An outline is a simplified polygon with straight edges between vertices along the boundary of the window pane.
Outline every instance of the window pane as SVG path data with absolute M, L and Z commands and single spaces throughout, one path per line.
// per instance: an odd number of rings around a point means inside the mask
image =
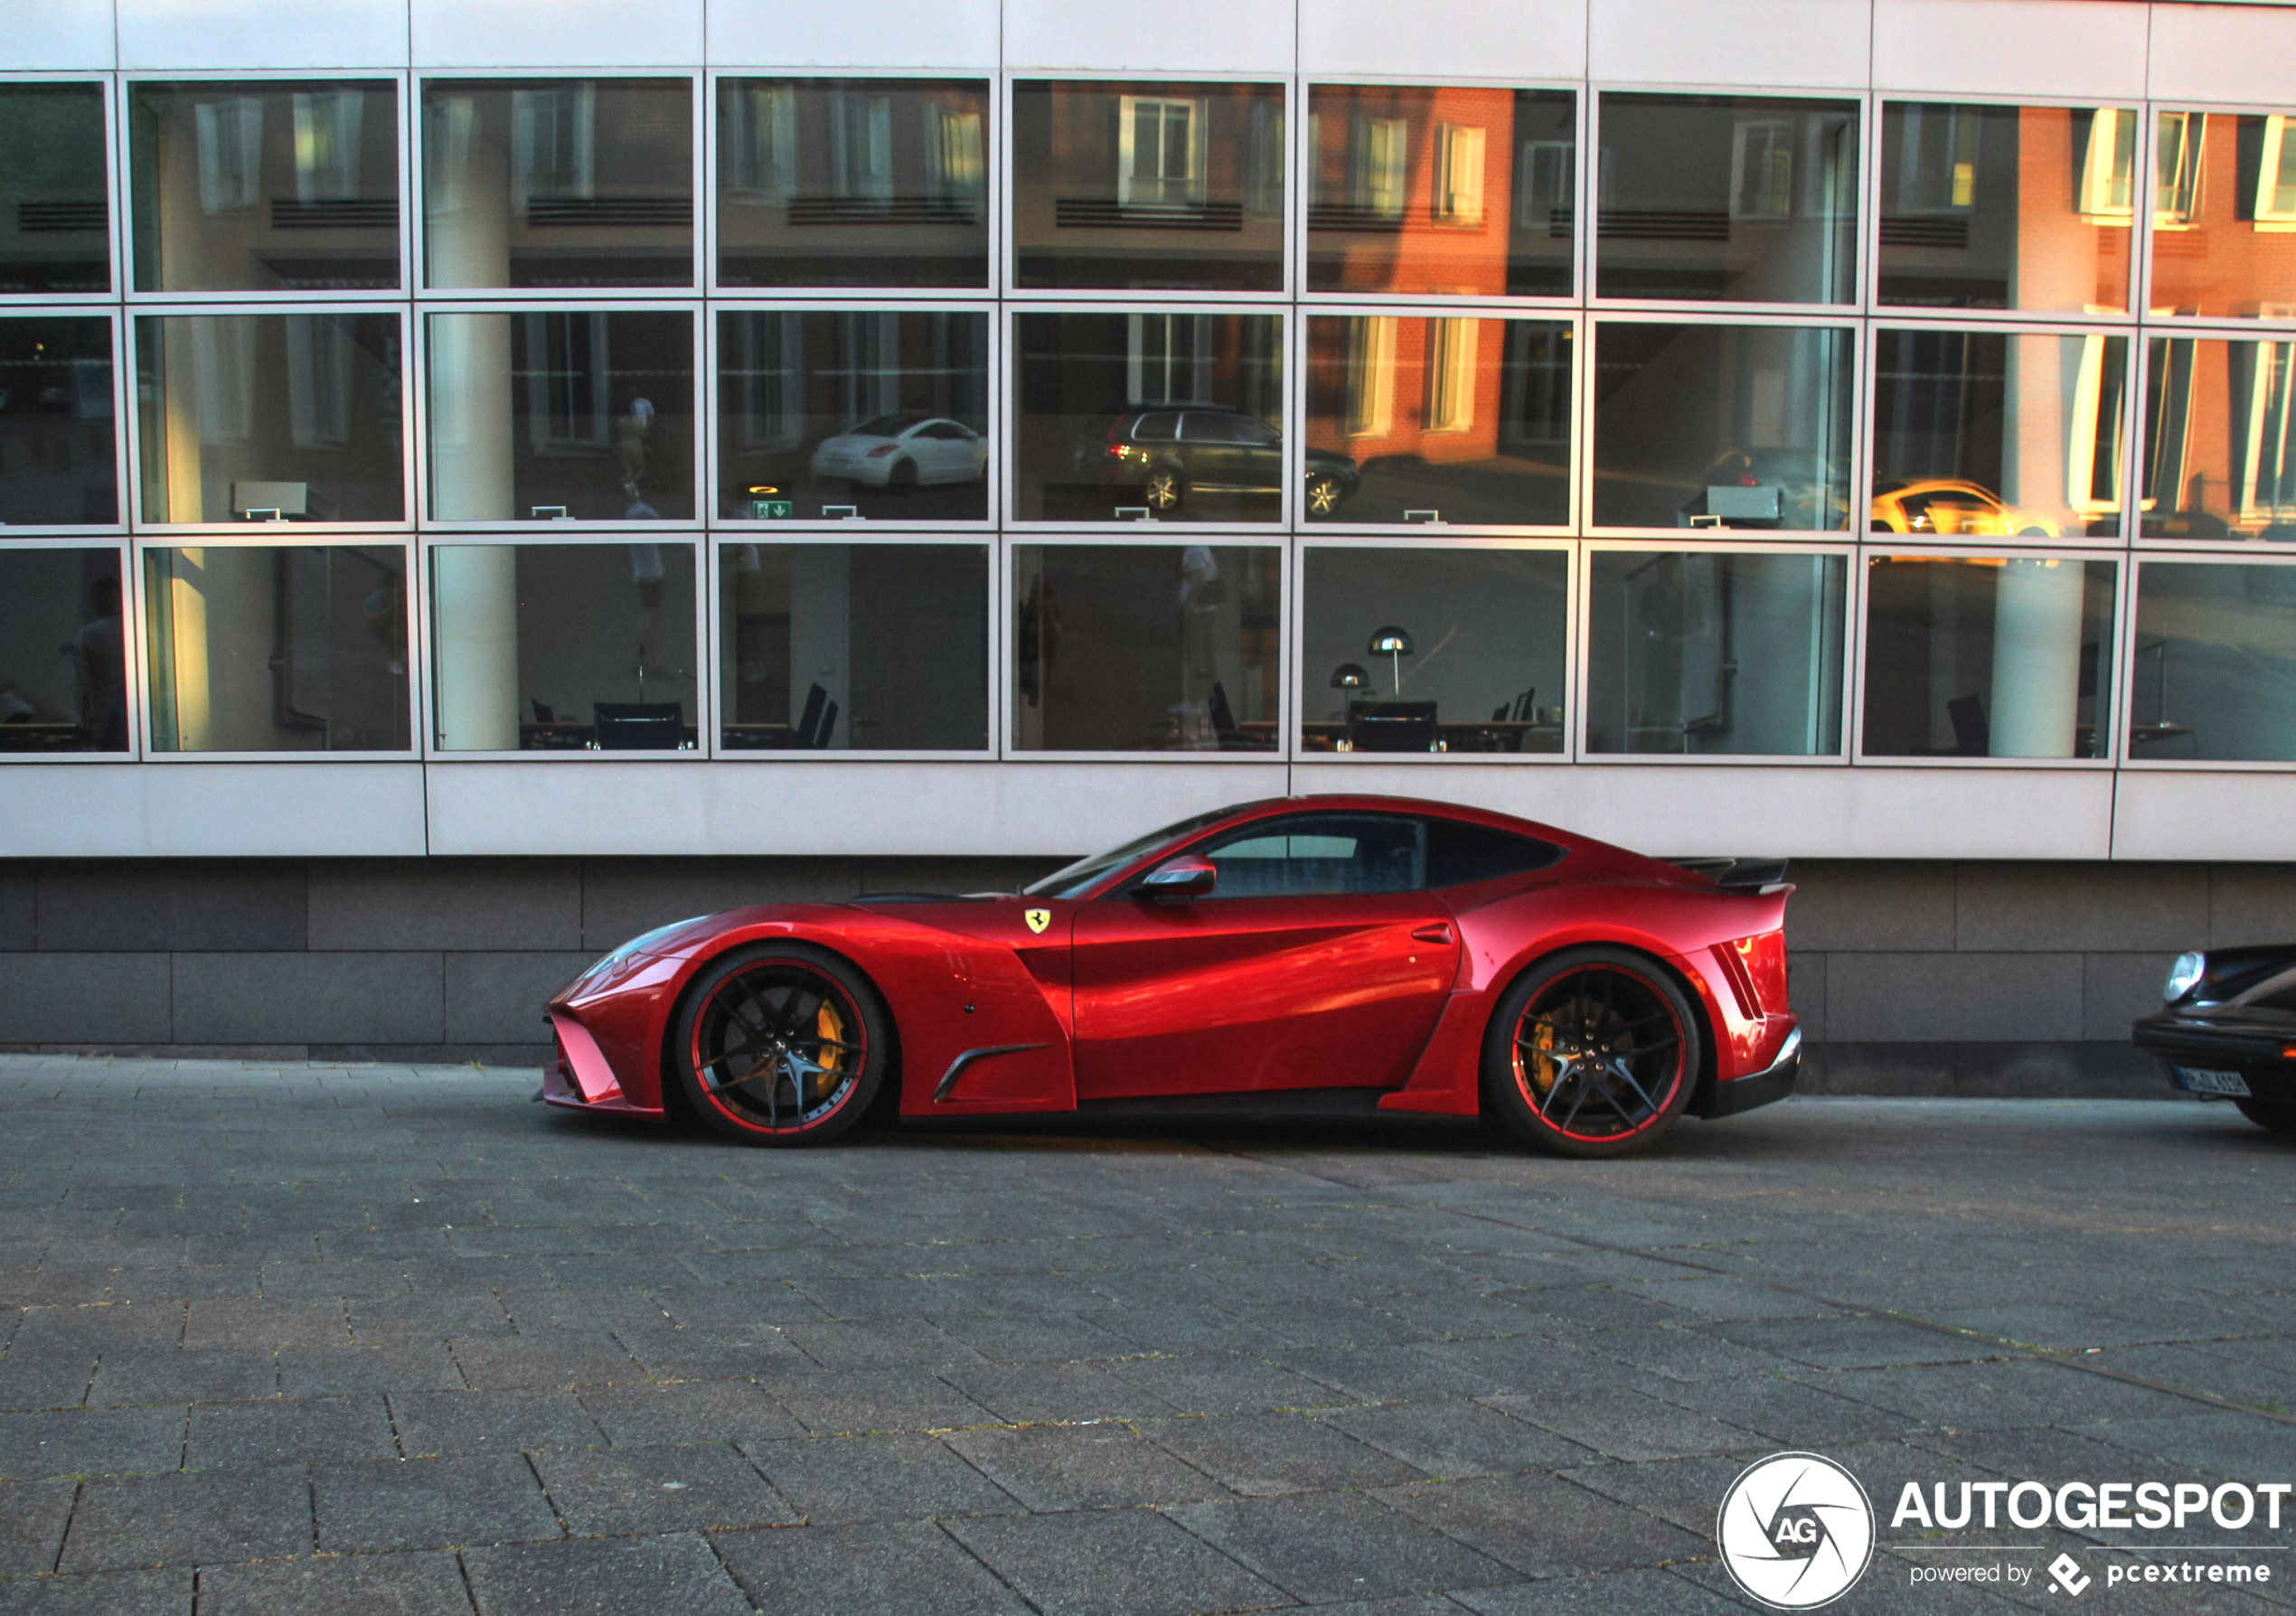
M 686 79 L 427 82 L 423 89 L 425 285 L 436 288 L 687 286 L 694 277 L 692 86 Z
M 1805 303 L 1845 303 L 1856 297 L 1858 108 L 1855 102 L 1731 97 L 1604 94 L 1600 102 L 1597 292 L 1608 297 Z
M 1236 546 L 1015 546 L 1015 736 L 1024 751 L 1271 751 L 1276 747 L 1280 555 L 1275 549 Z
M 2139 760 L 2296 761 L 2296 569 L 2263 565 L 2210 565 L 2145 560 L 2140 567 L 2130 709 L 2130 756 Z
M 1282 318 L 1278 315 L 1184 313 L 1023 315 L 1017 317 L 1016 515 L 1022 520 L 1107 521 L 1153 512 L 1160 521 L 1272 521 L 1279 517 L 1282 480 Z
M 719 279 L 728 287 L 987 287 L 988 258 L 986 204 L 988 86 L 981 80 L 728 79 L 720 82 L 718 107 Z
M 153 746 L 163 752 L 403 751 L 409 744 L 405 556 L 400 547 L 206 547 L 150 550 L 145 554 Z
M 1407 892 L 1426 887 L 1426 822 L 1404 814 L 1305 814 L 1252 824 L 1210 842 L 1200 852 L 1214 863 L 1219 875 L 1209 899 L 1226 899 Z
M 1868 562 L 1864 747 L 1866 755 L 1910 756 L 2090 757 L 2102 756 L 2097 724 L 2113 685 L 2113 563 L 2054 559 L 1875 557 Z
M 0 86 L 0 291 L 11 293 L 99 293 L 109 291 L 107 164 L 101 85 L 82 83 L 18 83 Z
M 2023 108 L 1949 103 L 1889 103 L 1884 112 L 1877 297 L 1881 303 L 1910 306 L 2106 313 L 2129 309 L 2131 193 L 2139 114 L 2129 108 Z
M 0 550 L 0 753 L 123 752 L 128 749 L 124 625 L 118 551 L 113 549 Z
M 218 82 L 133 85 L 128 92 L 135 286 L 146 291 L 394 288 L 399 287 L 399 151 L 396 86 L 386 81 Z
M 149 521 L 397 521 L 404 518 L 400 324 L 394 315 L 311 313 L 303 315 L 144 316 L 136 324 L 143 519 Z
M 444 545 L 432 551 L 436 747 L 449 750 L 678 750 L 695 746 L 700 709 L 695 619 L 695 557 L 691 543 Z
M 1606 526 L 1840 531 L 1848 528 L 1849 446 L 1853 389 L 1851 334 L 1840 329 L 1604 323 L 1599 329 L 1595 388 L 1593 521 Z
M 2290 409 L 2296 391 L 2296 343 L 2155 337 L 2149 344 L 2141 532 L 2148 538 L 2231 538 L 2284 541 L 2296 539 L 2296 425 Z
M 719 396 L 720 513 L 731 518 L 816 518 L 842 506 L 863 517 L 901 520 L 983 520 L 987 514 L 987 313 L 819 312 L 729 312 L 720 314 Z
M 1567 521 L 1573 347 L 1571 326 L 1555 322 L 1374 315 L 1311 317 L 1307 323 L 1307 470 L 1302 508 L 1310 521 L 1561 524 Z
M 1160 287 L 1273 291 L 1283 287 L 1284 138 L 1283 88 L 1274 84 L 1142 82 L 1059 83 L 1022 80 L 1013 85 L 1015 284 L 1021 287 Z
M 1840 751 L 1846 558 L 1769 553 L 1645 553 L 1598 550 L 1591 552 L 1587 750 L 1598 753 L 1713 755 L 1830 756 Z
M 2128 341 L 2116 335 L 2068 336 L 1971 332 L 1882 330 L 1876 333 L 1875 458 L 1870 531 L 1932 537 L 2119 535 Z
M 2150 306 L 2154 313 L 2285 319 L 2296 316 L 2296 138 L 2290 138 L 2291 116 L 2169 111 L 2159 113 Z
M 1428 549 L 1313 549 L 1304 552 L 1303 687 L 1300 693 L 1301 745 L 1315 751 L 1556 753 L 1563 749 L 1567 558 L 1560 550 Z
M 1576 99 L 1571 92 L 1454 87 L 1315 86 L 1310 89 L 1308 283 L 1313 290 L 1426 294 L 1567 296 L 1573 291 Z
M 959 545 L 789 545 L 728 543 L 720 550 L 721 744 L 730 749 L 982 750 L 989 745 L 987 691 L 987 549 Z
M 33 317 L 0 320 L 0 524 L 23 526 L 113 522 L 118 521 L 110 322 L 98 318 Z
M 693 518 L 693 315 L 684 312 L 553 311 L 428 315 L 430 507 L 438 521 L 687 520 Z

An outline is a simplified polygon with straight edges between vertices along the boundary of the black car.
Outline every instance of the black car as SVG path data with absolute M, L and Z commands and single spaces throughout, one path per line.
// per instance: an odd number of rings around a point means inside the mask
M 1177 511 L 1191 493 L 1277 494 L 1283 484 L 1281 435 L 1262 418 L 1240 410 L 1218 406 L 1190 405 L 1127 409 L 1079 437 L 1072 452 L 1075 470 L 1087 480 L 1135 488 L 1139 503 L 1159 515 Z M 1355 463 L 1343 455 L 1312 448 L 1307 451 L 1303 486 L 1303 507 L 1311 515 L 1330 516 L 1360 483 Z
M 2167 978 L 2162 1012 L 2133 1023 L 2133 1042 L 2160 1058 L 2173 1085 L 2206 1097 L 2228 1098 L 2252 1121 L 2277 1133 L 2296 1134 L 2296 944 L 2214 950 L 2180 955 Z

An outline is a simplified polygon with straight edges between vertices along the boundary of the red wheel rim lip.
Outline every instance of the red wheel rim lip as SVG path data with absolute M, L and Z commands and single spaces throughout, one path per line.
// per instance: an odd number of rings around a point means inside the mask
M 1584 1143 L 1614 1143 L 1640 1137 L 1663 1119 L 1682 1083 L 1687 1044 L 1683 1035 L 1687 1033 L 1656 981 L 1624 964 L 1591 963 L 1573 967 L 1551 978 L 1525 1009 L 1510 1036 L 1510 1059 L 1518 1091 L 1537 1118 L 1539 1125 L 1564 1138 Z M 1614 972 L 1640 983 L 1675 1021 L 1677 1039 L 1676 1051 L 1663 1095 L 1654 1097 L 1651 1116 L 1623 1132 L 1598 1134 L 1572 1132 L 1539 1115 L 1539 1104 L 1524 1074 L 1520 1040 L 1520 1029 L 1529 1023 L 1534 1008 L 1557 986 L 1590 972 Z
M 791 1126 L 773 1127 L 729 1106 L 720 1093 L 697 1082 L 702 1099 L 720 1115 L 739 1126 L 765 1137 L 793 1138 L 816 1130 L 842 1113 L 859 1091 L 859 1079 L 867 1068 L 870 1052 L 866 1024 L 852 994 L 835 978 L 802 961 L 760 961 L 747 970 L 737 972 L 712 986 L 695 1009 L 688 1053 L 689 1065 L 698 1075 L 701 1070 L 701 1040 L 710 1010 L 729 989 L 757 971 L 779 969 L 803 973 L 828 990 L 824 997 L 833 1000 L 852 1028 L 858 1048 L 855 1062 L 842 1092 L 824 1110 Z

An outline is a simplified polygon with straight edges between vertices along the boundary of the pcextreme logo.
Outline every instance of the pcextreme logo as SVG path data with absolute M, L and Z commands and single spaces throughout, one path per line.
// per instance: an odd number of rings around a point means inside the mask
M 1790 1451 L 1762 1459 L 1739 1475 L 1726 1493 L 1718 1513 L 1717 1536 L 1725 1566 L 1741 1588 L 1759 1602 L 1778 1610 L 1801 1611 L 1825 1605 L 1848 1592 L 1866 1571 L 1875 1545 L 1875 1517 L 1869 1499 L 1855 1477 L 1840 1464 L 1816 1453 Z

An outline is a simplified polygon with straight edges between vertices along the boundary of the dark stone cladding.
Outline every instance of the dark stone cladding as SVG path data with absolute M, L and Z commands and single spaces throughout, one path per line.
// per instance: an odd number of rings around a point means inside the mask
M 545 1054 L 539 1007 L 585 963 L 636 933 L 677 918 L 754 901 L 846 898 L 870 892 L 1010 889 L 1063 861 L 1046 859 L 760 858 L 22 860 L 0 869 L 0 1049 L 221 1057 L 534 1064 Z M 2296 939 L 2296 866 L 1805 860 L 1792 869 L 1799 889 L 1789 910 L 1793 1003 L 1811 1040 L 1803 1092 L 1967 1097 L 2161 1093 L 2160 1080 L 2127 1045 L 2128 1021 L 2154 1009 L 2168 963 L 2185 948 Z

